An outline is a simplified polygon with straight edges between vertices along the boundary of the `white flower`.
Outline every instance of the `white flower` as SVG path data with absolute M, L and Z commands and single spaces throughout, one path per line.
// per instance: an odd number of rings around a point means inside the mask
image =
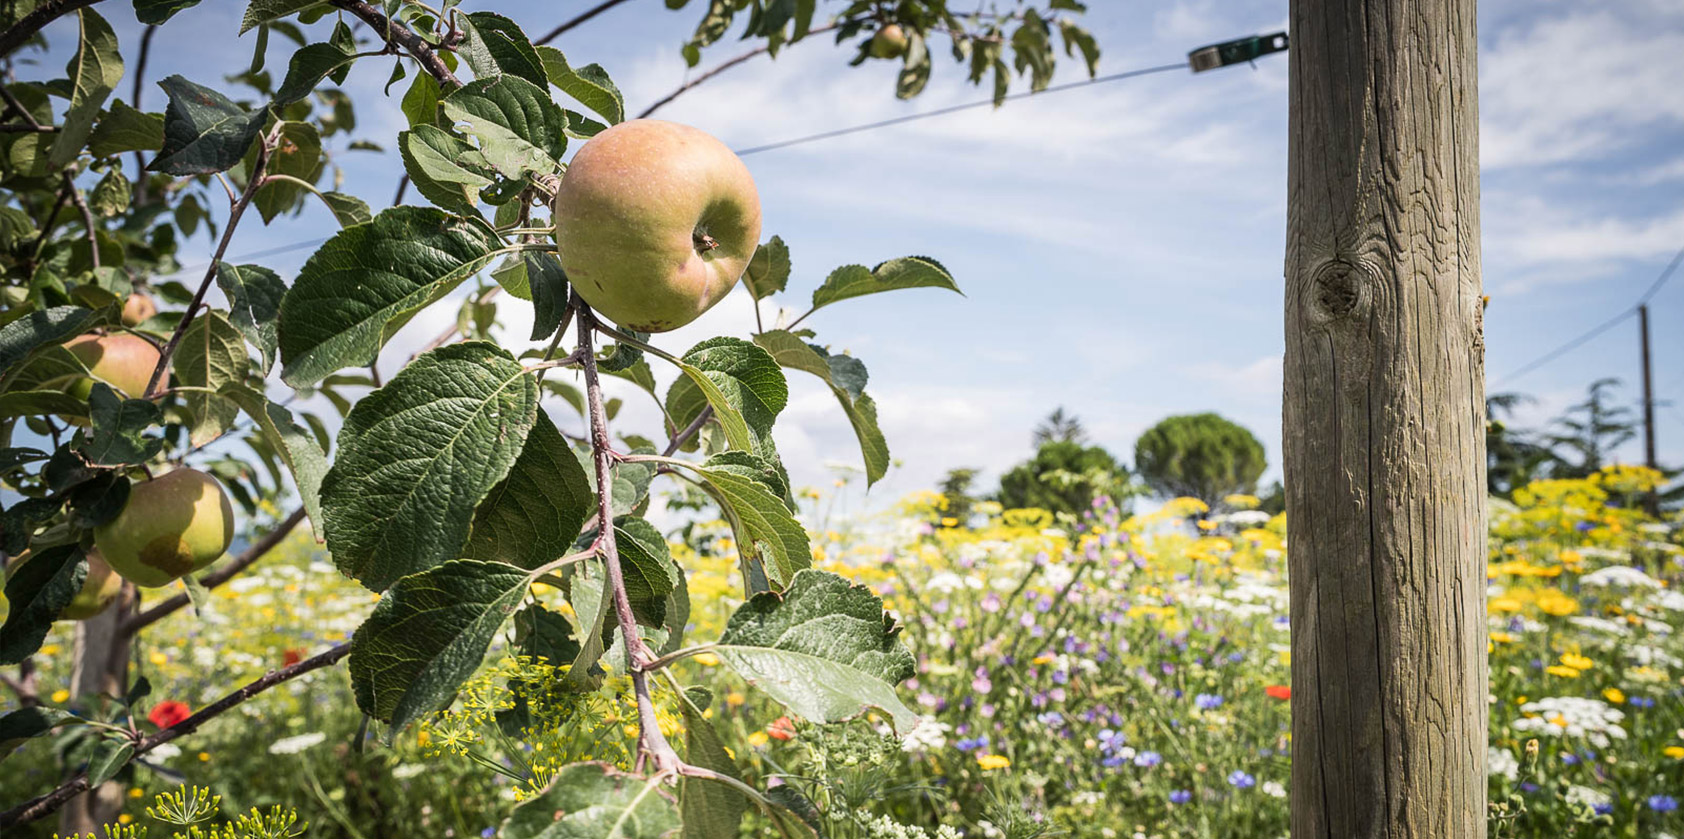
M 1068 564 L 1061 563 L 1047 565 L 1043 576 L 1045 583 L 1054 590 L 1061 590 L 1074 579 L 1074 572 Z
M 1628 635 L 1631 631 L 1626 624 L 1605 618 L 1590 616 L 1574 616 L 1568 619 L 1573 624 L 1586 629 L 1616 635 Z
M 1259 788 L 1263 793 L 1272 797 L 1283 798 L 1287 796 L 1287 790 L 1281 782 L 1271 780 L 1263 783 Z
M 1651 602 L 1655 605 L 1671 611 L 1684 611 L 1684 591 L 1673 589 L 1656 595 L 1651 598 Z
M 181 752 L 180 748 L 171 743 L 164 743 L 152 749 L 147 755 L 147 759 L 154 762 L 162 761 L 166 761 L 174 758 L 180 756 Z
M 1094 790 L 1080 790 L 1075 793 L 1072 799 L 1075 804 L 1082 806 L 1092 806 L 1100 804 L 1104 801 L 1104 793 Z
M 1488 746 L 1488 774 L 1495 776 L 1499 775 L 1512 782 L 1518 778 L 1519 766 L 1519 760 L 1508 750 Z
M 307 749 L 324 742 L 327 734 L 320 732 L 312 732 L 280 739 L 271 744 L 268 749 L 268 753 L 278 755 L 300 753 Z
M 422 764 L 403 764 L 396 767 L 392 770 L 392 776 L 397 779 L 402 780 L 406 780 L 418 776 L 426 771 L 426 766 Z
M 1613 800 L 1609 794 L 1584 786 L 1574 785 L 1569 788 L 1564 798 L 1570 803 L 1593 807 L 1600 804 L 1609 804 Z
M 946 745 L 947 734 L 951 729 L 950 725 L 940 722 L 929 716 L 924 716 L 914 728 L 902 741 L 902 750 L 906 752 L 934 751 L 942 749 Z
M 1608 586 L 1659 589 L 1660 583 L 1639 569 L 1628 566 L 1613 565 L 1603 568 L 1580 577 L 1581 585 L 1604 587 Z
M 1628 735 L 1620 724 L 1625 714 L 1602 701 L 1577 697 L 1550 697 L 1521 705 L 1520 711 L 1532 715 L 1515 721 L 1513 725 L 1515 730 L 1557 737 L 1583 738 L 1600 748 L 1608 747 L 1612 739 L 1625 739 Z
M 1268 523 L 1272 517 L 1266 512 L 1259 510 L 1243 510 L 1231 513 L 1226 516 L 1227 522 L 1241 528 L 1262 526 Z
M 945 571 L 931 576 L 924 586 L 931 591 L 941 593 L 949 593 L 958 589 L 964 585 L 963 581 L 958 574 L 949 571 Z

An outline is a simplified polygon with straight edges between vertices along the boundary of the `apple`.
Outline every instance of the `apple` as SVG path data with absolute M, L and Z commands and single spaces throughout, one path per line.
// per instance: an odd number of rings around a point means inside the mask
M 102 381 L 133 398 L 142 398 L 161 353 L 150 341 L 129 333 L 115 333 L 103 336 L 91 334 L 78 336 L 65 344 L 65 348 L 89 370 L 92 378 L 80 378 L 67 389 L 70 395 L 86 400 L 95 380 Z M 160 381 L 160 387 L 168 386 L 168 371 Z
M 908 47 L 908 38 L 900 25 L 891 23 L 881 28 L 873 37 L 869 46 L 869 53 L 873 58 L 884 59 L 896 58 L 904 55 Z
M 742 276 L 757 247 L 761 228 L 761 209 L 755 184 L 745 164 L 721 142 L 695 127 L 642 118 L 609 127 L 584 144 L 571 161 L 554 200 L 555 237 L 561 264 L 574 289 L 594 310 L 623 327 L 644 332 L 667 332 L 689 323 L 725 296 Z
M 96 549 L 86 553 L 87 574 L 81 587 L 69 605 L 59 612 L 58 619 L 79 621 L 89 619 L 103 612 L 121 591 L 123 579 L 117 575 Z M 27 551 L 17 557 L 8 570 L 7 577 L 11 576 L 34 556 L 33 552 Z
M 134 484 L 124 509 L 114 519 L 95 529 L 95 543 L 107 562 L 117 573 L 140 586 L 157 587 L 209 565 L 222 555 L 231 542 L 233 533 L 233 512 L 230 499 L 218 482 L 206 473 L 188 468 L 179 468 L 154 479 Z
M 147 320 L 157 313 L 157 307 L 151 296 L 143 292 L 136 291 L 130 295 L 123 306 L 121 314 L 121 321 L 125 326 L 134 327 Z

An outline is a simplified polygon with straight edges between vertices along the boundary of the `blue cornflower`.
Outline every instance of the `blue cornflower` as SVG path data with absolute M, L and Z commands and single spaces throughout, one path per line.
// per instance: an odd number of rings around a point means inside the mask
M 1191 800 L 1192 796 L 1191 791 L 1186 789 L 1178 789 L 1173 791 L 1169 795 L 1169 801 L 1174 804 L 1184 804 Z
M 1671 812 L 1677 810 L 1678 806 L 1678 800 L 1672 796 L 1661 794 L 1651 795 L 1647 800 L 1647 805 L 1652 811 L 1659 812 Z
M 1230 784 L 1240 789 L 1248 789 L 1256 785 L 1255 777 L 1241 770 L 1236 770 L 1229 775 L 1227 779 Z
M 1154 751 L 1144 751 L 1136 755 L 1133 760 L 1134 765 L 1138 767 L 1148 768 L 1156 766 L 1162 762 L 1162 755 Z
M 1612 813 L 1614 808 L 1612 803 L 1597 803 L 1593 805 L 1593 811 L 1599 815 L 1606 815 Z
M 1200 693 L 1195 698 L 1195 706 L 1202 710 L 1213 710 L 1221 706 L 1224 702 L 1224 698 L 1220 695 Z
M 1641 696 L 1633 696 L 1628 698 L 1628 703 L 1633 707 L 1643 709 L 1653 708 L 1656 704 L 1653 698 Z
M 1039 714 L 1036 718 L 1038 722 L 1044 726 L 1051 727 L 1058 727 L 1063 725 L 1064 720 L 1061 714 L 1056 711 L 1051 711 Z

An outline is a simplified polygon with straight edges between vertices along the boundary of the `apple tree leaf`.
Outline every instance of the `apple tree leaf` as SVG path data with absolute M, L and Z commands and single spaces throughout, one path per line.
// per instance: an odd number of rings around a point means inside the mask
M 776 417 L 789 401 L 787 383 L 777 363 L 763 348 L 743 339 L 720 337 L 700 342 L 683 356 L 679 367 L 686 377 L 675 382 L 666 399 L 667 412 L 680 429 L 699 414 L 704 403 L 712 406 L 731 446 L 744 451 L 756 450 L 756 440 L 769 434 Z
M 0 716 L 0 761 L 2 761 L 27 740 L 43 736 L 60 727 L 83 724 L 83 719 L 68 712 L 43 706 L 31 706 L 17 709 Z
M 956 292 L 960 292 L 951 274 L 938 262 L 926 257 L 910 256 L 887 261 L 870 270 L 860 265 L 844 266 L 833 271 L 813 294 L 812 305 L 814 310 L 842 300 L 888 291 L 911 288 L 943 288 Z
M 831 389 L 849 420 L 858 440 L 865 463 L 869 487 L 885 475 L 890 462 L 889 450 L 877 421 L 875 403 L 864 391 L 867 375 L 864 364 L 848 355 L 831 355 L 824 348 L 804 342 L 797 336 L 785 330 L 772 330 L 755 335 L 754 341 L 767 350 L 780 365 L 810 373 L 822 379 Z
M 53 169 L 61 169 L 76 159 L 89 137 L 102 106 L 122 77 L 125 66 L 119 51 L 117 38 L 107 21 L 91 9 L 79 9 L 80 35 L 77 47 L 66 66 L 66 74 L 70 82 L 69 105 L 48 153 L 47 165 Z
M 503 177 L 518 179 L 530 173 L 547 174 L 557 171 L 565 146 L 566 117 L 549 97 L 547 91 L 518 76 L 501 75 L 476 80 L 448 94 L 441 103 L 447 118 L 462 126 L 464 133 L 478 140 L 480 154 Z
M 296 422 L 291 412 L 242 382 L 235 382 L 221 388 L 222 397 L 230 400 L 254 420 L 259 431 L 284 462 L 292 475 L 306 513 L 319 537 L 325 530 L 321 508 L 321 486 L 328 468 L 326 456 L 314 434 Z
M 97 466 L 118 466 L 144 463 L 160 451 L 165 443 L 161 437 L 146 435 L 146 430 L 161 421 L 162 411 L 158 404 L 149 400 L 123 398 L 104 382 L 95 381 L 88 396 L 91 429 L 78 430 L 73 440 L 73 446 L 90 463 Z
M 683 839 L 715 839 L 737 836 L 749 801 L 739 790 L 722 782 L 690 777 L 681 779 L 679 797 L 684 827 Z M 691 687 L 680 693 L 679 707 L 684 723 L 685 762 L 740 780 L 742 775 L 704 711 L 712 701 L 709 692 L 705 688 Z
M 283 81 L 273 98 L 273 104 L 278 107 L 303 100 L 329 75 L 352 64 L 356 59 L 354 54 L 333 43 L 315 43 L 304 47 L 293 54 Z
M 201 0 L 135 0 L 134 5 L 137 19 L 141 24 L 154 25 L 165 23 L 179 11 L 198 5 Z
M 522 78 L 541 88 L 546 84 L 545 66 L 523 32 L 513 21 L 496 13 L 481 11 L 461 16 L 466 23 L 464 41 L 457 50 L 478 78 L 486 78 L 500 74 L 507 74 Z
M 617 124 L 625 119 L 623 95 L 601 66 L 593 63 L 579 68 L 572 68 L 561 51 L 552 47 L 542 46 L 537 49 L 545 73 L 550 83 L 612 124 Z
M 282 301 L 279 314 L 279 346 L 283 367 L 282 379 L 296 387 L 312 384 L 346 366 L 365 366 L 373 360 L 386 339 L 415 312 L 438 299 L 499 254 L 500 240 L 483 225 L 430 208 L 400 206 L 385 210 L 368 223 L 341 230 L 320 247 L 305 264 Z
M 266 375 L 273 366 L 279 341 L 279 315 L 281 302 L 286 293 L 286 284 L 273 270 L 257 265 L 249 264 L 241 265 L 219 262 L 215 276 L 216 282 L 228 300 L 230 308 L 229 320 L 258 352 L 260 360 L 259 373 Z
M 625 773 L 604 763 L 588 762 L 568 765 L 558 770 L 545 789 L 516 806 L 497 832 L 499 839 L 672 839 L 681 829 L 680 812 L 657 778 L 646 779 Z
M 232 383 L 243 383 L 249 371 L 249 358 L 244 337 L 219 310 L 207 310 L 194 319 L 183 335 L 172 362 L 177 386 L 215 390 Z M 197 448 L 224 434 L 238 418 L 238 406 L 217 394 L 192 390 L 182 394 L 193 420 L 190 430 L 190 443 Z
M 785 290 L 791 273 L 791 262 L 788 248 L 778 235 L 757 247 L 741 279 L 757 301 Z
M 88 139 L 89 151 L 96 157 L 109 157 L 132 151 L 157 151 L 162 147 L 164 119 L 162 114 L 141 112 L 119 100 L 113 100 L 105 115 L 94 128 Z
M 744 452 L 724 452 L 693 468 L 703 478 L 710 493 L 720 505 L 735 535 L 739 551 L 746 562 L 763 567 L 764 575 L 775 585 L 786 586 L 799 571 L 811 566 L 811 547 L 805 530 L 790 511 L 782 497 L 788 486 L 777 483 L 777 471 L 757 457 Z
M 478 668 L 493 637 L 527 592 L 531 580 L 525 572 L 503 564 L 457 559 L 397 580 L 353 636 L 348 666 L 358 707 L 365 713 L 391 725 L 388 739 L 419 718 L 448 706 L 462 683 Z
M 417 189 L 424 197 L 441 208 L 466 215 L 477 214 L 479 190 L 492 184 L 492 178 L 476 170 L 475 161 L 483 161 L 483 157 L 467 142 L 433 125 L 420 123 L 410 130 L 400 133 L 398 144 L 406 172 Z
M 248 112 L 219 92 L 191 82 L 179 75 L 173 75 L 158 82 L 170 99 L 164 116 L 164 139 L 161 151 L 148 165 L 148 170 L 175 176 L 209 174 L 225 171 L 238 164 L 257 137 L 267 116 L 267 108 Z
M 898 731 L 909 732 L 920 719 L 898 699 L 893 686 L 915 675 L 915 661 L 898 639 L 899 628 L 873 592 L 832 573 L 810 569 L 797 573 L 784 593 L 760 592 L 736 610 L 713 651 L 747 679 L 802 718 L 820 722 L 843 721 L 874 707 L 890 714 Z
M 56 345 L 97 325 L 104 320 L 105 312 L 78 306 L 58 306 L 43 310 L 33 311 L 0 327 L 0 375 L 10 376 L 14 367 L 27 359 L 38 349 L 47 345 Z
M 444 346 L 424 354 L 351 408 L 338 435 L 336 460 L 321 484 L 326 543 L 340 569 L 372 590 L 381 592 L 398 579 L 456 558 L 468 538 L 476 507 L 508 474 L 535 423 L 538 406 L 538 386 L 513 357 L 493 344 L 478 341 Z
M 4 624 L 0 624 L 0 664 L 8 665 L 17 664 L 38 650 L 59 613 L 70 604 L 83 585 L 88 567 L 79 544 L 71 543 L 41 550 L 7 576 L 4 589 L 9 608 Z
M 472 530 L 461 555 L 475 559 L 500 562 L 530 569 L 563 556 L 572 545 L 594 504 L 590 482 L 577 456 L 546 413 L 540 410 L 524 445 L 506 477 L 491 489 L 474 513 Z

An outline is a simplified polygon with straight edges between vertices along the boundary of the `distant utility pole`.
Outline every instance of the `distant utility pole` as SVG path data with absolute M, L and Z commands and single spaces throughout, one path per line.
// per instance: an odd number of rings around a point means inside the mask
M 1657 459 L 1654 414 L 1655 397 L 1653 392 L 1649 322 L 1649 314 L 1647 302 L 1638 306 L 1641 353 L 1643 403 L 1642 408 L 1644 430 L 1645 464 L 1649 469 L 1658 469 Z M 1658 494 L 1652 489 L 1646 499 L 1647 510 L 1652 515 L 1658 514 Z
M 1486 525 L 1475 0 L 1292 0 L 1283 436 L 1289 542 L 1292 648 L 1292 839 L 1481 839 L 1486 835 L 1487 672 L 1485 587 Z

